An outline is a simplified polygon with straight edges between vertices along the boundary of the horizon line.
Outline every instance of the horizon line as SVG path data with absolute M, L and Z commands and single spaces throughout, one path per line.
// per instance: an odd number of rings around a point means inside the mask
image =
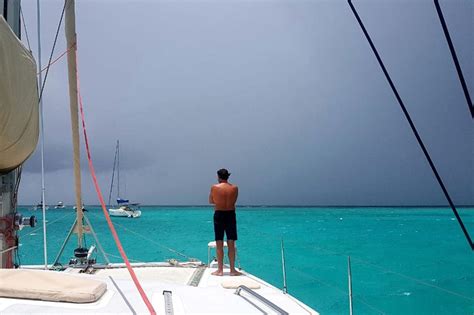
M 264 207 L 283 208 L 287 207 L 296 208 L 357 208 L 385 208 L 383 207 L 392 208 L 433 208 L 449 208 L 449 205 L 383 205 L 283 205 L 261 204 L 244 204 L 240 205 L 236 205 L 236 208 L 243 207 Z M 140 206 L 145 207 L 209 207 L 213 207 L 213 205 L 195 204 L 186 204 L 182 205 L 176 204 L 140 204 Z M 474 205 L 456 205 L 456 207 L 468 207 L 466 208 L 474 207 Z M 18 205 L 18 207 L 35 206 L 35 204 L 21 204 L 23 205 Z M 86 206 L 100 207 L 100 204 L 83 204 Z M 47 206 L 51 206 L 56 204 L 47 204 Z M 71 206 L 75 206 L 72 203 Z M 66 204 L 63 205 L 67 206 Z

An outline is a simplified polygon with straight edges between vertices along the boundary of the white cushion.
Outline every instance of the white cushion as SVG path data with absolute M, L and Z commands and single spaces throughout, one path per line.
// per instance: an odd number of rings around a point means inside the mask
M 247 277 L 243 276 L 234 276 L 227 278 L 221 282 L 222 287 L 226 288 L 227 289 L 236 289 L 240 286 L 243 285 L 251 289 L 260 289 L 260 286 L 261 287 L 259 283 Z
M 105 292 L 107 288 L 106 283 L 99 281 L 82 277 L 68 275 L 60 272 L 51 271 L 14 269 L 0 269 L 0 297 L 29 299 L 59 302 L 88 303 L 97 301 Z

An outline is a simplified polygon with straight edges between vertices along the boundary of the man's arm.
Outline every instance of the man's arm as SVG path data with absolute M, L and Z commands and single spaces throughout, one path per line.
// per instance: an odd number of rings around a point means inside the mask
M 233 202 L 234 206 L 235 205 L 238 198 L 238 188 L 239 187 L 235 186 L 235 194 Z
M 211 188 L 209 196 L 209 204 L 215 204 L 214 200 L 213 199 L 213 192 L 214 186 L 211 186 Z

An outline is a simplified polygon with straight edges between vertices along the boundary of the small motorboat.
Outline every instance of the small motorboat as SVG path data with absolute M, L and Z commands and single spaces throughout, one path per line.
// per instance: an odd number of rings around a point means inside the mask
M 65 207 L 65 206 L 62 201 L 59 201 L 55 207 L 53 208 L 58 209 L 64 209 Z

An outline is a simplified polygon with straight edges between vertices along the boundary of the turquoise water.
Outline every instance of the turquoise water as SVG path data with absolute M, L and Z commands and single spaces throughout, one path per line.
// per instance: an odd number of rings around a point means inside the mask
M 284 239 L 287 270 L 288 292 L 323 314 L 348 314 L 347 281 L 347 256 L 351 255 L 352 269 L 354 314 L 474 314 L 474 257 L 450 209 L 442 208 L 296 208 L 244 207 L 237 210 L 239 238 L 238 245 L 239 262 L 243 268 L 277 287 L 282 287 L 282 275 L 280 241 Z M 129 258 L 138 261 L 161 261 L 172 258 L 185 261 L 185 256 L 207 261 L 207 242 L 213 239 L 212 209 L 203 207 L 142 207 L 142 217 L 138 219 L 112 218 Z M 74 219 L 75 212 L 69 209 L 47 211 L 49 263 L 52 262 Z M 20 259 L 22 264 L 39 264 L 43 263 L 42 248 L 42 229 L 25 228 L 21 233 Z M 88 216 L 106 252 L 115 256 L 119 256 L 100 209 L 88 207 Z M 474 235 L 474 208 L 463 208 L 460 212 L 468 229 Z M 38 216 L 38 228 L 41 224 L 41 212 L 20 208 L 23 215 L 34 214 Z M 73 241 L 60 262 L 66 263 L 75 246 Z M 119 258 L 111 257 L 111 261 L 120 262 Z M 87 243 L 94 243 L 91 238 Z

